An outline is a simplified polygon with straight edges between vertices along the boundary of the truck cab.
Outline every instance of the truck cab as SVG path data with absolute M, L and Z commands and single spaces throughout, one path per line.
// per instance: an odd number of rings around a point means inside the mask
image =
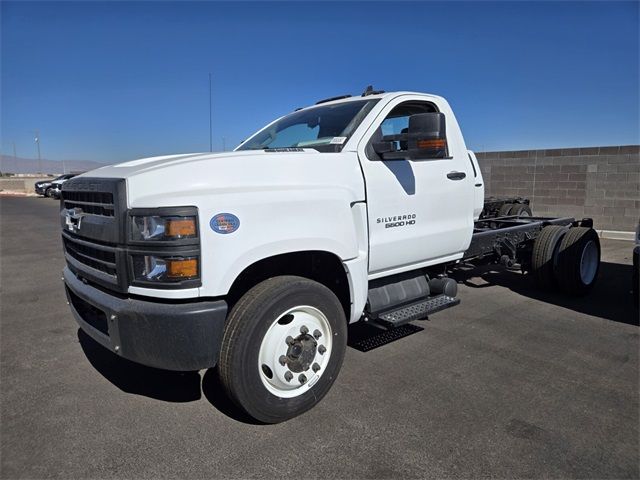
M 280 117 L 244 141 L 233 152 L 188 154 L 148 158 L 107 166 L 77 177 L 63 184 L 60 215 L 66 262 L 63 277 L 71 309 L 81 328 L 97 342 L 121 356 L 146 365 L 173 370 L 196 370 L 218 366 L 221 387 L 240 408 L 262 422 L 279 422 L 308 410 L 323 397 L 337 377 L 347 344 L 348 324 L 368 320 L 386 330 L 458 303 L 455 283 L 446 277 L 446 270 L 472 250 L 474 257 L 497 253 L 504 239 L 495 238 L 493 249 L 472 245 L 484 199 L 483 179 L 474 154 L 468 150 L 452 109 L 443 97 L 413 92 L 377 92 L 367 89 L 362 95 L 331 98 Z M 503 222 L 520 221 L 511 216 Z

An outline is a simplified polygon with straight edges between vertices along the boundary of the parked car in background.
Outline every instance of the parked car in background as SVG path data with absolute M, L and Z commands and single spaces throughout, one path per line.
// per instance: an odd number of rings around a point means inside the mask
M 53 179 L 49 180 L 40 181 L 35 183 L 35 190 L 36 194 L 41 195 L 48 197 L 51 197 L 51 189 L 54 184 L 58 185 L 58 184 L 63 182 L 77 175 L 78 174 L 63 174 Z
M 48 191 L 46 196 L 51 197 L 49 198 L 59 199 L 62 186 L 66 181 L 78 175 L 78 172 L 73 174 L 67 174 L 63 176 L 64 178 L 54 180 L 51 185 Z
M 61 182 L 57 182 L 52 184 L 49 190 L 49 197 L 55 199 L 60 199 L 61 189 L 62 184 Z

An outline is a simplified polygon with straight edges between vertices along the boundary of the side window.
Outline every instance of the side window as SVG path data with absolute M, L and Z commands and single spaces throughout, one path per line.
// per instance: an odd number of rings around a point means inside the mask
M 387 144 L 391 144 L 391 151 L 384 154 L 385 158 L 390 157 L 401 158 L 402 153 L 411 148 L 416 148 L 416 139 L 410 142 L 408 136 L 409 120 L 412 115 L 426 113 L 434 113 L 438 112 L 437 108 L 432 104 L 428 102 L 418 101 L 409 101 L 400 104 L 393 108 L 382 122 L 380 126 L 372 136 L 367 147 L 367 157 L 374 160 L 381 160 L 380 155 L 376 153 L 372 143 L 378 142 Z M 443 140 L 445 144 L 444 151 L 439 158 L 446 156 L 446 140 Z M 424 143 L 421 140 L 418 144 Z
M 408 118 L 410 118 L 406 115 L 404 116 L 396 117 L 392 117 L 388 116 L 382 123 L 380 127 L 382 132 L 383 136 L 391 135 L 395 135 L 399 134 L 404 133 L 408 130 Z

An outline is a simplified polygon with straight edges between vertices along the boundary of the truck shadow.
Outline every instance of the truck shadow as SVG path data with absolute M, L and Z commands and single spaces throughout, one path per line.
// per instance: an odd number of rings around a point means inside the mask
M 219 382 L 216 368 L 208 369 L 202 377 L 199 372 L 176 372 L 149 367 L 129 361 L 104 348 L 80 329 L 76 333 L 82 350 L 92 366 L 105 378 L 122 391 L 131 394 L 144 396 L 162 401 L 180 403 L 200 400 L 203 394 L 209 403 L 223 414 L 239 422 L 250 424 L 260 424 L 239 409 L 227 398 Z
M 217 368 L 210 368 L 205 373 L 202 380 L 202 391 L 206 399 L 220 412 L 236 421 L 247 424 L 258 425 L 263 424 L 257 421 L 238 408 L 225 394 L 219 380 Z
M 141 395 L 168 402 L 189 402 L 201 399 L 200 376 L 198 372 L 176 372 L 157 369 L 135 363 L 118 356 L 100 345 L 78 328 L 78 339 L 82 349 L 92 366 L 104 377 L 121 390 L 127 393 Z
M 501 286 L 521 295 L 547 303 L 557 305 L 578 312 L 612 321 L 634 325 L 640 325 L 638 310 L 633 306 L 631 290 L 632 265 L 602 262 L 600 266 L 597 283 L 585 297 L 577 297 L 569 296 L 557 290 L 543 290 L 536 286 L 533 278 L 529 275 L 525 275 L 519 271 L 511 270 L 495 265 L 484 265 L 478 266 L 467 264 L 453 270 L 450 276 L 460 283 L 474 289 L 495 286 Z

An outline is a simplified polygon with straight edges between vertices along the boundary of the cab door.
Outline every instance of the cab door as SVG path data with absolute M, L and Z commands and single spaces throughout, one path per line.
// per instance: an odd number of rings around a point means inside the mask
M 365 178 L 369 229 L 369 277 L 373 278 L 458 259 L 469 246 L 473 229 L 473 178 L 466 149 L 456 121 L 446 102 L 436 103 L 440 99 L 426 100 L 423 96 L 403 95 L 391 101 L 384 107 L 358 145 L 358 152 Z M 432 158 L 384 160 L 374 151 L 373 142 L 384 136 L 406 133 L 411 114 L 440 112 L 445 115 L 447 138 L 447 158 Z M 406 148 L 406 142 L 399 142 L 399 149 Z

